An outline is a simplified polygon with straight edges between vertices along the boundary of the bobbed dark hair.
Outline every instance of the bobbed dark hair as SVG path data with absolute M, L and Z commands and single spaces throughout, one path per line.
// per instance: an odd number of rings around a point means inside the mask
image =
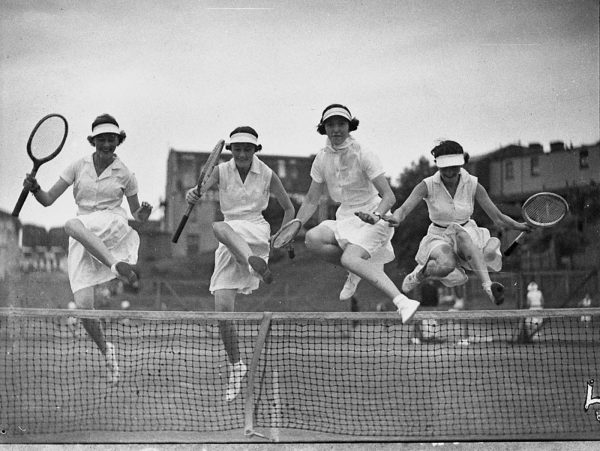
M 91 127 L 93 131 L 96 126 L 107 123 L 115 125 L 118 129 L 119 125 L 113 116 L 105 113 L 98 116 L 93 122 Z M 120 130 L 119 134 L 117 134 L 119 141 L 117 145 L 122 144 L 126 138 L 126 134 L 124 130 Z M 87 139 L 90 144 L 95 147 L 95 137 L 90 135 Z
M 468 163 L 470 157 L 468 153 L 464 151 L 463 147 L 457 142 L 450 140 L 443 140 L 431 150 L 431 154 L 436 158 L 443 155 L 450 155 L 463 154 L 464 158 L 465 164 Z
M 341 104 L 330 104 L 323 110 L 319 124 L 317 126 L 317 132 L 322 135 L 326 135 L 325 126 L 325 121 L 322 119 L 327 111 L 333 108 L 342 108 L 348 112 L 348 115 L 352 118 L 348 121 L 349 123 L 349 132 L 353 132 L 353 131 L 357 130 L 359 124 L 359 120 L 351 114 L 349 108 Z
M 233 135 L 234 135 L 238 133 L 246 133 L 250 134 L 254 136 L 258 139 L 258 134 L 255 129 L 249 126 L 241 126 L 236 128 L 229 134 L 230 139 Z M 255 147 L 256 148 L 255 152 L 258 152 L 263 149 L 261 144 L 256 144 Z M 231 150 L 231 143 L 227 143 L 225 147 L 227 150 Z

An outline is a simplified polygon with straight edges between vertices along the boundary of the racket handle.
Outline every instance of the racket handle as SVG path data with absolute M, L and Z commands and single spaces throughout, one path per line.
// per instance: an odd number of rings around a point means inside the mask
M 189 218 L 191 212 L 194 206 L 194 204 L 188 204 L 187 210 L 186 211 L 182 217 L 178 226 L 172 238 L 172 243 L 177 243 L 180 236 Z
M 288 246 L 288 256 L 290 259 L 294 259 L 295 257 L 295 250 L 292 244 L 290 243 Z
M 504 256 L 508 256 L 512 254 L 512 253 L 518 246 L 520 241 L 525 234 L 527 232 L 521 232 L 517 237 L 511 244 L 504 252 Z
M 23 189 L 17 202 L 12 212 L 12 216 L 14 217 L 18 217 L 21 210 L 28 196 L 29 192 L 28 188 L 23 188 Z
M 14 217 L 18 217 L 23 206 L 28 196 L 29 192 L 28 188 L 24 187 L 16 204 L 13 210 L 12 215 Z M 29 175 L 35 177 L 37 173 L 39 166 L 37 163 L 34 163 L 33 169 Z

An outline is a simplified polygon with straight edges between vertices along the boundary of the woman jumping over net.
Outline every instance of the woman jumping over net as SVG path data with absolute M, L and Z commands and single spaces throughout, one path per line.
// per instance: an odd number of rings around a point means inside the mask
M 327 136 L 325 146 L 316 155 L 311 170 L 312 182 L 297 217 L 304 225 L 315 212 L 326 187 L 333 200 L 341 203 L 336 212 L 336 219 L 324 221 L 306 232 L 305 241 L 307 248 L 323 259 L 335 264 L 340 264 L 351 273 L 349 277 L 363 278 L 379 289 L 392 299 L 405 323 L 418 310 L 419 302 L 406 297 L 386 275 L 381 264 L 373 262 L 375 256 L 386 262 L 393 260 L 394 254 L 390 242 L 394 230 L 380 218 L 388 212 L 395 202 L 395 197 L 385 176 L 383 168 L 377 156 L 363 148 L 349 133 L 357 129 L 359 121 L 352 116 L 348 108 L 339 104 L 332 104 L 325 108 L 317 128 L 318 133 Z M 365 220 L 370 223 L 363 222 L 354 214 L 358 211 L 366 211 Z
M 449 287 L 463 285 L 468 279 L 464 269 L 474 271 L 481 279 L 483 289 L 491 301 L 498 306 L 504 299 L 504 288 L 500 283 L 491 281 L 488 270 L 500 271 L 502 264 L 499 238 L 491 237 L 488 229 L 479 227 L 471 217 L 476 200 L 496 226 L 523 231 L 530 231 L 530 226 L 525 223 L 519 223 L 501 212 L 491 200 L 487 192 L 475 176 L 468 173 L 463 167 L 468 162 L 469 156 L 458 142 L 451 141 L 443 141 L 431 151 L 438 169 L 434 175 L 423 180 L 417 185 L 404 203 L 393 213 L 390 224 L 397 228 L 422 199 L 426 202 L 431 222 L 427 234 L 422 240 L 415 258 L 418 266 L 403 280 L 402 289 L 407 294 L 428 278 L 437 280 Z
M 65 230 L 69 237 L 68 266 L 69 279 L 76 307 L 82 309 L 94 309 L 95 287 L 116 278 L 120 279 L 134 290 L 138 289 L 138 276 L 133 266 L 138 259 L 139 235 L 128 224 L 127 213 L 121 205 L 125 196 L 134 219 L 145 223 L 153 209 L 146 201 L 140 205 L 138 198 L 138 186 L 135 175 L 128 169 L 115 153 L 116 148 L 125 141 L 126 133 L 121 130 L 115 118 L 107 114 L 103 114 L 94 120 L 88 142 L 96 149 L 92 154 L 76 160 L 65 169 L 56 183 L 47 191 L 42 190 L 36 179 L 28 173 L 23 185 L 31 191 L 38 202 L 45 207 L 50 206 L 72 185 L 78 215 L 65 223 Z M 115 346 L 106 340 L 100 320 L 83 318 L 82 324 L 105 358 L 110 383 L 118 383 L 119 371 Z
M 263 148 L 258 142 L 258 134 L 252 127 L 242 126 L 232 131 L 226 148 L 231 151 L 233 158 L 229 161 L 218 165 L 204 187 L 218 185 L 220 206 L 225 220 L 213 223 L 213 230 L 219 244 L 215 254 L 215 267 L 210 283 L 210 291 L 215 297 L 215 310 L 219 312 L 233 312 L 235 308 L 235 301 L 237 293 L 248 295 L 258 288 L 261 280 L 267 283 L 272 283 L 272 275 L 268 267 L 270 225 L 260 213 L 267 208 L 270 195 L 274 196 L 284 211 L 283 224 L 293 219 L 295 211 L 290 199 L 277 175 L 255 155 Z M 226 401 L 234 401 L 241 389 L 241 382 L 248 369 L 240 355 L 237 332 L 235 326 L 225 321 L 219 321 L 219 330 L 228 358 L 228 385 L 226 393 Z M 200 200 L 195 187 L 186 192 L 186 201 L 195 205 Z

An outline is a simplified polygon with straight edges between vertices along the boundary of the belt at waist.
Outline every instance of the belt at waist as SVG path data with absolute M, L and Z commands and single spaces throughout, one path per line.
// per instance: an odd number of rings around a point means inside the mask
M 433 225 L 440 228 L 444 228 L 444 229 L 449 227 L 450 226 L 445 226 L 437 224 L 432 222 Z M 459 225 L 462 226 L 466 225 L 466 224 L 470 221 L 467 221 L 465 222 Z

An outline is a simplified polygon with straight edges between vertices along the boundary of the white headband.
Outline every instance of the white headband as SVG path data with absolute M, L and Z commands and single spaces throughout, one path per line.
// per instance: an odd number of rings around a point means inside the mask
M 105 133 L 120 134 L 120 132 L 119 127 L 111 123 L 101 123 L 103 124 L 99 124 L 92 129 L 92 132 L 91 136 L 94 137 Z
M 324 113 L 322 118 L 322 122 L 333 116 L 340 116 L 350 121 L 352 120 L 351 113 L 350 115 L 349 111 L 344 108 L 338 107 L 333 107 Z
M 452 154 L 448 155 L 441 155 L 435 158 L 435 163 L 438 168 L 442 168 L 454 166 L 463 166 L 465 163 L 464 154 Z
M 250 133 L 240 132 L 241 133 L 236 133 L 230 137 L 230 144 L 235 143 L 250 143 L 258 146 L 258 142 L 257 137 Z

